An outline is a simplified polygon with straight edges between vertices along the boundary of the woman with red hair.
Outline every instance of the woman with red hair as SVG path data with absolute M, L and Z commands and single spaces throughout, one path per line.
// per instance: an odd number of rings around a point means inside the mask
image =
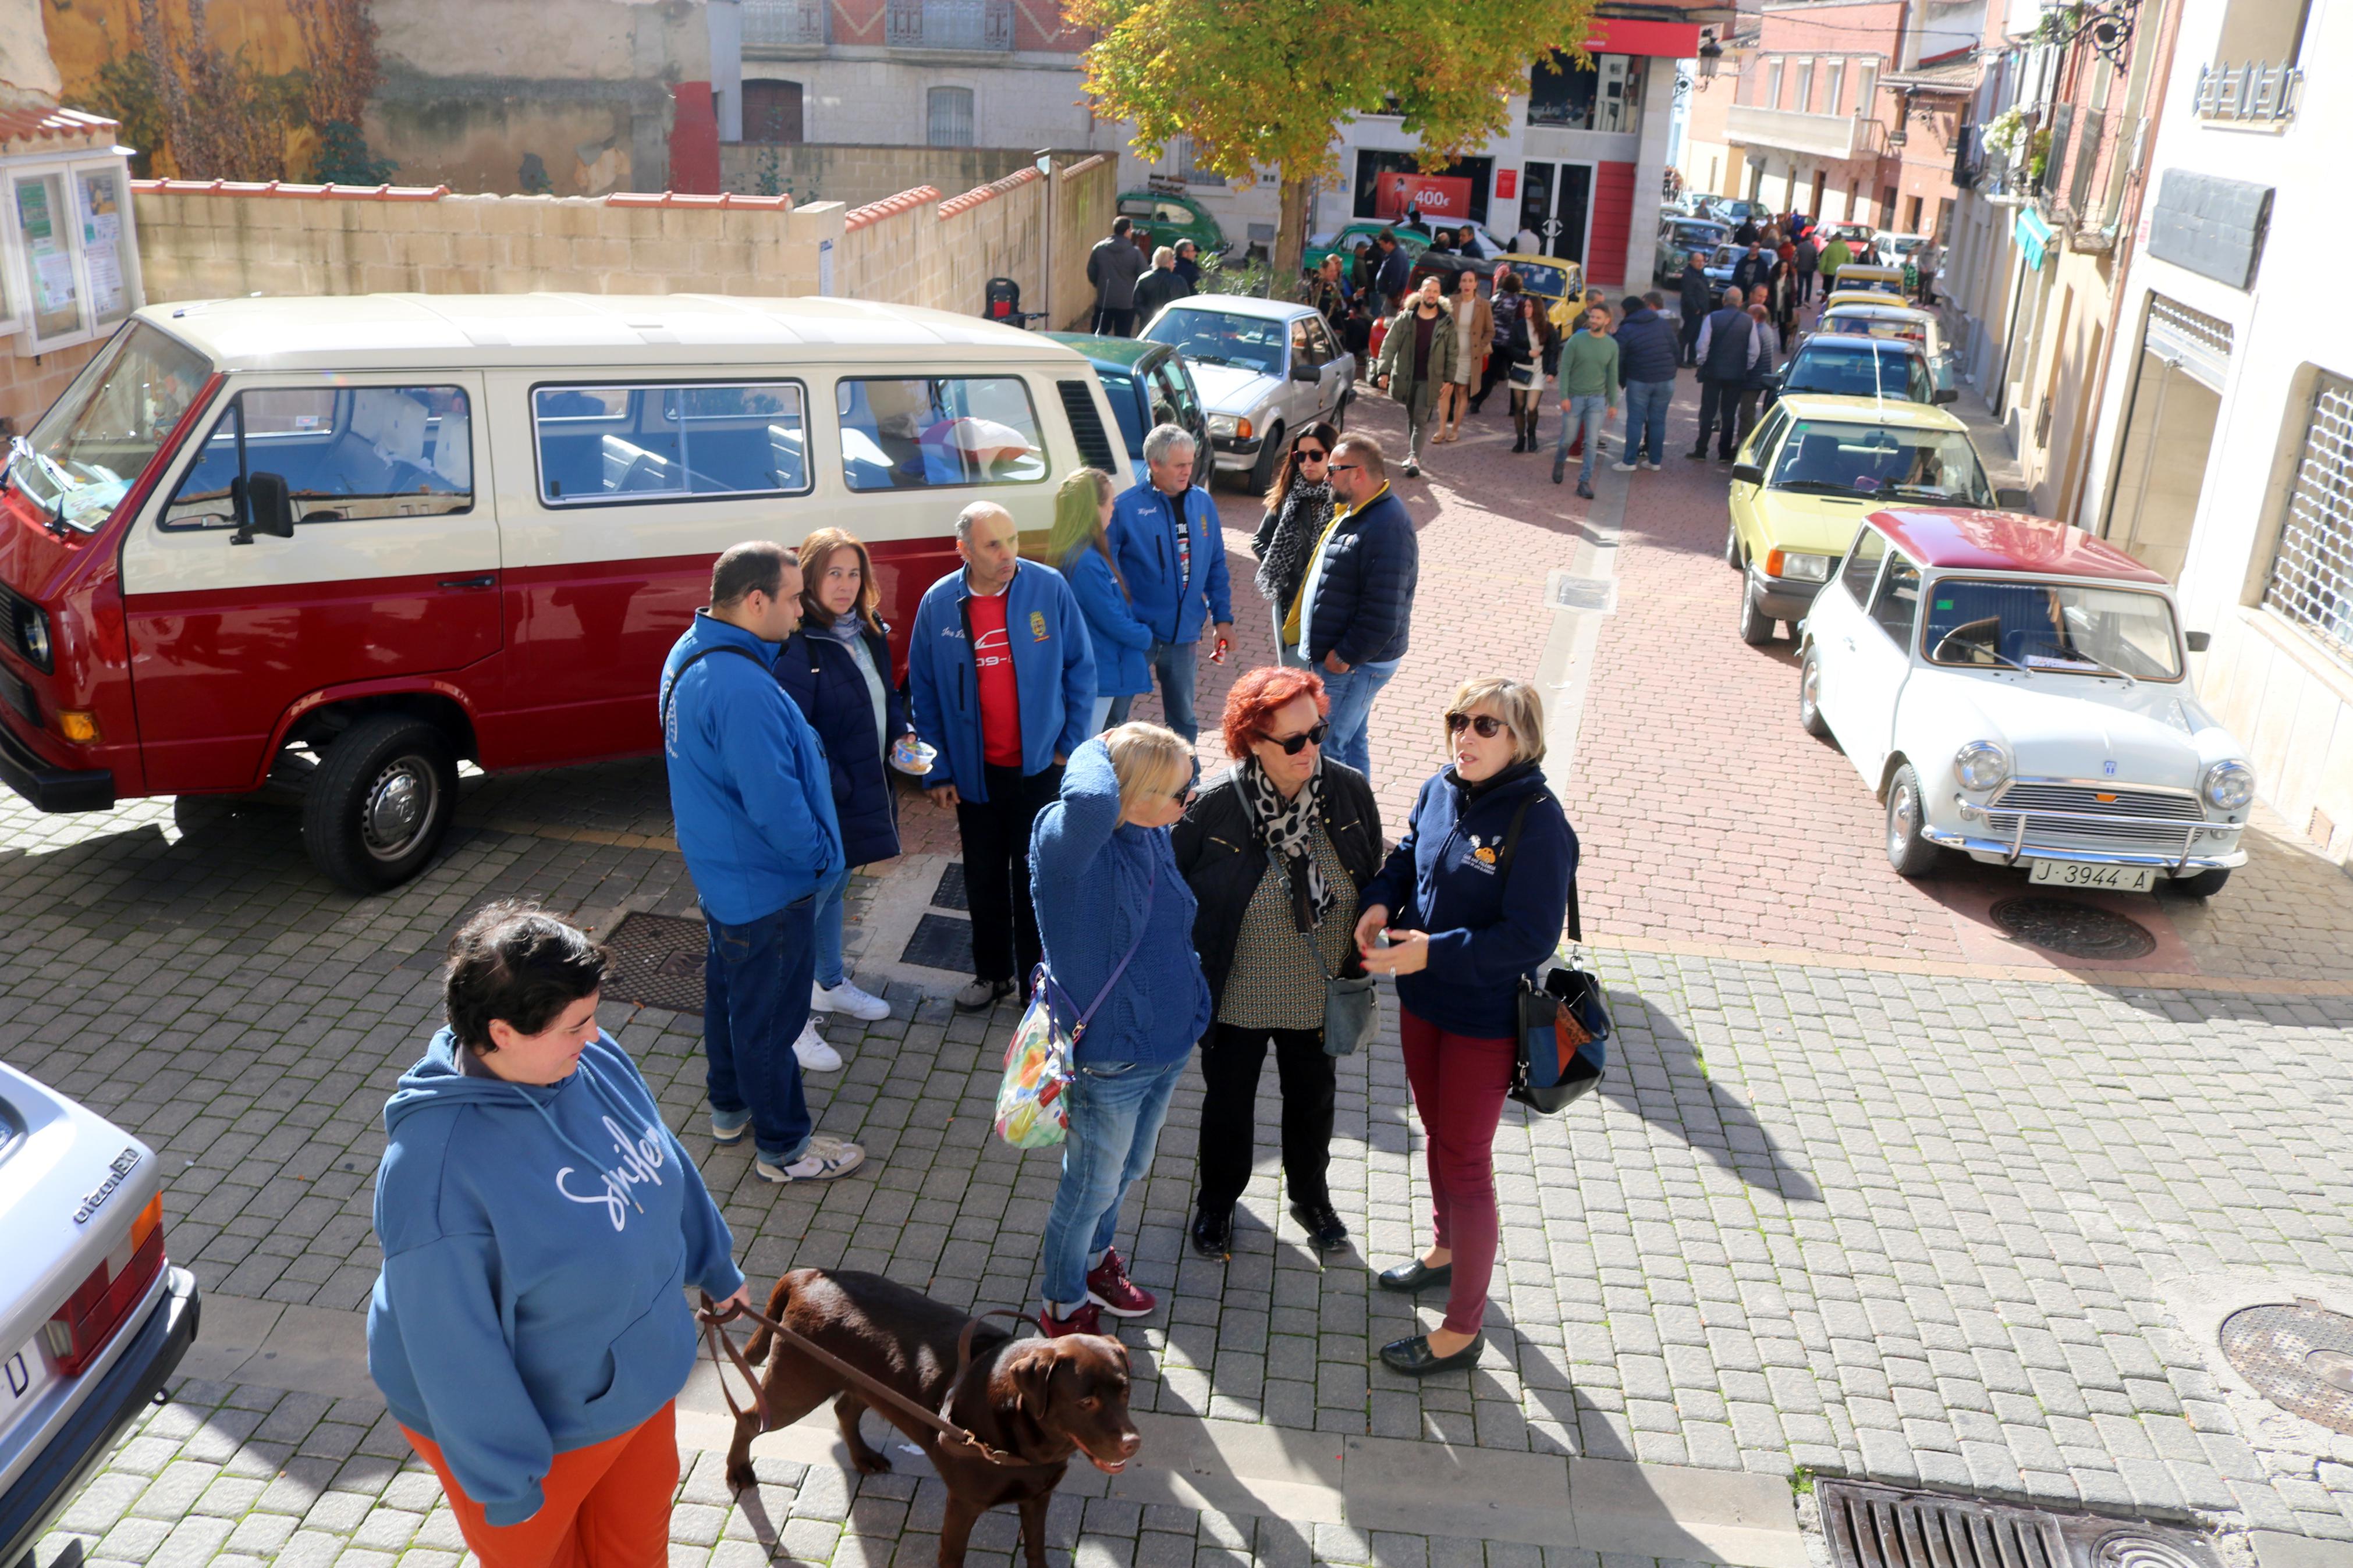
M 1191 1235 L 1198 1252 L 1217 1258 L 1230 1250 L 1233 1210 L 1249 1182 L 1254 1153 L 1254 1105 L 1267 1048 L 1273 1046 L 1282 1084 L 1282 1158 L 1291 1211 L 1321 1251 L 1343 1247 L 1349 1234 L 1332 1205 L 1327 1182 L 1336 1075 L 1323 1036 L 1328 980 L 1365 972 L 1351 938 L 1361 888 L 1378 871 L 1384 851 L 1378 808 L 1365 775 L 1323 753 L 1329 702 L 1319 677 L 1310 669 L 1288 667 L 1249 670 L 1229 689 L 1222 721 L 1225 747 L 1237 764 L 1199 793 L 1174 830 L 1172 848 L 1199 906 L 1193 937 L 1211 993 L 1214 1023 L 1203 1044 L 1204 1098 L 1199 1133 L 1201 1184 Z

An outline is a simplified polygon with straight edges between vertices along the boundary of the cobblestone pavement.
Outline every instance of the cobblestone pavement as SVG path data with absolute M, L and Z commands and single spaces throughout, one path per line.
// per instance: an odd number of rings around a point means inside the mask
M 2226 1285 L 2253 1303 L 2353 1289 L 2353 1130 L 2341 1068 L 2353 1005 L 2324 962 L 2343 876 L 2283 842 L 2199 920 L 2168 907 L 2177 969 L 2230 979 L 2208 988 L 1989 958 L 1960 940 L 1951 905 L 1884 873 L 1867 795 L 1779 715 L 1788 673 L 1729 634 L 1729 574 L 1681 536 L 1702 526 L 1694 474 L 1645 475 L 1616 554 L 1621 608 L 1604 626 L 1566 790 L 1588 846 L 1588 911 L 1621 1028 L 1604 1094 L 1552 1121 L 1509 1111 L 1496 1143 L 1506 1237 L 1482 1367 L 1415 1385 L 1370 1365 L 1374 1347 L 1413 1328 L 1413 1309 L 1368 1287 L 1368 1269 L 1404 1256 L 1421 1221 L 1418 1143 L 1393 1037 L 1343 1066 L 1334 1191 L 1360 1250 L 1323 1268 L 1288 1224 L 1271 1163 L 1254 1183 L 1233 1258 L 1199 1261 L 1184 1245 L 1199 1089 L 1188 1082 L 1134 1211 L 1136 1275 L 1169 1298 L 1165 1313 L 1123 1330 L 1136 1352 L 1138 1408 L 1311 1430 L 1790 1475 L 1841 1472 L 2353 1541 L 2353 1443 L 2262 1405 L 2189 1327 Z M 164 1157 L 170 1251 L 214 1294 L 355 1311 L 377 1266 L 367 1217 L 383 1099 L 435 1021 L 438 946 L 462 913 L 491 896 L 531 897 L 586 921 L 627 907 L 692 912 L 653 764 L 626 763 L 471 783 L 450 850 L 407 889 L 365 901 L 330 890 L 308 870 L 283 812 L 140 801 L 101 816 L 46 818 L 0 801 L 0 885 L 14 916 L 0 969 L 0 1054 L 138 1132 Z M 878 1268 L 958 1303 L 1025 1301 L 1055 1163 L 993 1142 L 988 1104 L 1008 1016 L 958 1018 L 915 984 L 894 979 L 892 1020 L 828 1028 L 849 1067 L 810 1084 L 823 1127 L 868 1143 L 871 1171 L 824 1188 L 768 1189 L 702 1136 L 698 1019 L 615 1005 L 607 1012 L 721 1196 L 754 1278 L 807 1264 Z M 259 1390 L 184 1385 L 43 1550 L 172 1563 L 452 1549 L 371 1412 L 289 1407 Z M 1376 714 L 1376 774 L 1393 824 L 1430 762 L 1430 713 L 1469 669 L 1534 671 L 1554 621 L 1540 601 L 1546 573 L 1589 570 L 1619 526 L 1610 474 L 1592 510 L 1489 436 L 1447 448 L 1422 495 L 1425 635 Z M 1078 1537 L 1131 1568 L 1200 1554 L 1413 1565 L 1476 1562 L 1458 1544 L 1333 1537 L 1208 1517 L 1115 1518 Z M 924 1559 L 923 1492 L 780 1468 L 769 1510 L 800 1560 Z M 739 1539 L 695 1475 L 688 1561 Z M 1728 834 L 1717 805 L 1764 776 L 1767 832 Z M 1245 668 L 1266 637 L 1246 584 L 1237 590 Z M 912 848 L 949 847 L 918 813 Z M 1254 503 L 1220 497 L 1230 531 Z

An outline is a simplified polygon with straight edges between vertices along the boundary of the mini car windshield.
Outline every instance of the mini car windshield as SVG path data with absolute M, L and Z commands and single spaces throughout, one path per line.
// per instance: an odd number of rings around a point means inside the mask
M 1798 419 L 1783 445 L 1768 483 L 1775 489 L 1822 494 L 1855 495 L 1978 508 L 1992 508 L 1995 499 L 1973 447 L 1960 432 Z
M 1803 345 L 1789 363 L 1782 383 L 1782 392 L 1887 398 L 1930 403 L 1933 386 L 1923 357 L 1902 340 L 1876 341 L 1870 343 L 1816 341 Z
M 1280 375 L 1283 372 L 1286 324 L 1279 320 L 1179 307 L 1166 310 L 1145 333 L 1151 340 L 1175 345 L 1194 363 L 1242 367 L 1268 375 Z
M 2172 606 L 2157 594 L 2097 585 L 1947 577 L 1932 584 L 1923 642 L 1932 663 L 1967 668 L 2017 668 L 2038 676 L 2045 673 L 2171 681 L 2181 675 Z

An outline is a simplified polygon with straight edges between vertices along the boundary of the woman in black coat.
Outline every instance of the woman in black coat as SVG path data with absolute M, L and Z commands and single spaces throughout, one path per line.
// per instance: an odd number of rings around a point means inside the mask
M 843 902 L 850 868 L 899 855 L 895 792 L 885 762 L 892 742 L 913 731 L 903 699 L 891 679 L 892 665 L 868 551 L 856 537 L 839 528 L 813 531 L 800 546 L 803 626 L 786 643 L 776 666 L 776 676 L 824 742 L 845 854 L 842 872 L 818 893 L 813 1009 L 872 1020 L 889 1016 L 889 1004 L 851 984 L 842 963 Z
M 1251 1176 L 1257 1086 L 1270 1043 L 1281 1075 L 1283 1171 L 1292 1213 L 1322 1251 L 1343 1247 L 1349 1234 L 1331 1204 L 1327 1178 L 1335 1089 L 1334 1058 L 1326 1053 L 1323 1026 L 1328 978 L 1364 973 L 1352 939 L 1359 889 L 1379 869 L 1383 846 L 1377 807 L 1365 775 L 1323 753 L 1329 702 L 1318 675 L 1287 666 L 1247 671 L 1230 689 L 1223 717 L 1224 742 L 1236 765 L 1192 800 L 1171 837 L 1176 861 L 1199 905 L 1192 937 L 1211 992 L 1213 1025 L 1201 1045 L 1205 1086 L 1198 1148 L 1202 1181 L 1191 1235 L 1198 1253 L 1220 1258 L 1230 1248 L 1233 1209 Z

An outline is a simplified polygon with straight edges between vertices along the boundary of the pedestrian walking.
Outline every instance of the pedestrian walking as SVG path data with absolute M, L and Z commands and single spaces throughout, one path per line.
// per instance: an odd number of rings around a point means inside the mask
M 1451 376 L 1440 387 L 1440 428 L 1432 437 L 1434 444 L 1459 441 L 1459 425 L 1468 410 L 1472 387 L 1478 384 L 1493 341 L 1493 322 L 1490 302 L 1478 290 L 1478 275 L 1467 268 L 1457 274 L 1455 293 L 1447 300 L 1452 327 L 1454 355 Z
M 1820 264 L 1820 248 L 1815 236 L 1810 231 L 1795 241 L 1796 300 L 1801 305 L 1810 301 Z
M 1099 468 L 1082 468 L 1067 476 L 1058 489 L 1048 557 L 1068 582 L 1085 623 L 1096 669 L 1088 733 L 1126 721 L 1133 697 L 1151 690 L 1150 653 L 1155 640 L 1151 629 L 1136 616 L 1106 532 L 1116 495 L 1110 476 Z
M 1330 522 L 1335 501 L 1327 468 L 1338 433 L 1331 425 L 1318 421 L 1295 433 L 1287 459 L 1266 495 L 1263 517 L 1252 539 L 1252 551 L 1259 563 L 1254 582 L 1271 610 L 1279 664 L 1296 665 L 1302 663 L 1296 647 L 1282 637 L 1283 622 L 1303 584 L 1310 557 Z
M 1693 252 L 1679 281 L 1680 340 L 1680 363 L 1686 367 L 1697 366 L 1696 345 L 1702 323 L 1716 304 L 1715 287 L 1704 272 L 1705 252 Z
M 1941 257 L 1941 248 L 1933 237 L 1923 242 L 1915 251 L 1912 258 L 1916 273 L 1918 303 L 1924 308 L 1933 309 L 1936 304 L 1935 281 Z
M 1194 699 L 1198 647 L 1205 618 L 1214 629 L 1213 661 L 1223 661 L 1233 634 L 1229 584 L 1220 522 L 1207 490 L 1192 483 L 1197 457 L 1193 436 L 1177 425 L 1163 424 L 1147 432 L 1144 445 L 1148 483 L 1132 488 L 1115 502 L 1107 534 L 1137 617 L 1152 630 L 1155 640 L 1147 658 L 1159 680 L 1163 710 L 1169 727 L 1190 742 L 1198 735 Z
M 1577 840 L 1543 774 L 1544 717 L 1536 690 L 1518 680 L 1484 677 L 1462 684 L 1443 717 L 1450 764 L 1422 785 L 1405 836 L 1364 893 L 1355 939 L 1368 972 L 1397 975 L 1400 1037 L 1411 1098 L 1424 1131 L 1433 1225 L 1431 1245 L 1413 1260 L 1381 1272 L 1380 1287 L 1407 1294 L 1444 1288 L 1447 1311 L 1438 1328 L 1383 1346 L 1380 1360 L 1394 1371 L 1419 1376 L 1474 1363 L 1500 1234 L 1491 1145 L 1516 1062 L 1517 991 L 1558 947 L 1578 855 Z
M 1717 460 L 1730 462 L 1736 438 L 1737 407 L 1742 390 L 1762 350 L 1762 340 L 1755 333 L 1741 289 L 1726 289 L 1723 307 L 1704 321 L 1697 348 L 1700 363 L 1701 393 L 1698 437 L 1687 458 L 1704 459 L 1712 433 L 1721 429 Z
M 1776 263 L 1767 277 L 1766 305 L 1779 342 L 1788 342 L 1795 337 L 1798 307 L 1797 299 L 1798 275 L 1794 260 L 1783 260 Z
M 900 853 L 896 789 L 891 779 L 887 757 L 894 741 L 913 741 L 913 725 L 902 697 L 891 679 L 892 664 L 869 552 L 858 538 L 836 527 L 809 533 L 798 549 L 803 620 L 777 658 L 776 677 L 823 743 L 844 854 L 841 868 L 818 890 L 813 920 L 815 944 L 812 1009 L 874 1022 L 891 1016 L 889 1003 L 854 984 L 843 962 L 845 898 L 852 868 L 892 858 Z
M 1833 233 L 1827 246 L 1823 248 L 1818 266 L 1821 279 L 1825 300 L 1836 289 L 1838 274 L 1852 260 L 1852 252 L 1844 237 Z
M 1114 218 L 1110 236 L 1097 242 L 1089 254 L 1086 276 L 1097 293 L 1093 331 L 1100 334 L 1124 337 L 1133 335 L 1135 284 L 1145 268 L 1145 259 L 1131 240 L 1132 220 L 1123 216 Z
M 1742 246 L 1754 246 L 1760 242 L 1762 231 L 1753 216 L 1743 218 L 1733 234 L 1732 243 Z
M 1737 401 L 1736 451 L 1746 445 L 1757 421 L 1762 399 L 1772 390 L 1769 376 L 1779 363 L 1779 333 L 1770 320 L 1767 304 L 1753 300 L 1747 308 L 1758 350 L 1744 378 Z
M 1541 417 L 1545 389 L 1555 374 L 1561 335 L 1554 324 L 1543 299 L 1525 290 L 1516 276 L 1509 281 L 1521 287 L 1510 291 L 1502 309 L 1511 310 L 1525 327 L 1526 347 L 1525 359 L 1512 364 L 1507 378 L 1516 437 L 1513 451 L 1532 453 L 1539 450 L 1537 429 Z
M 1658 310 L 1664 299 L 1654 294 L 1640 298 L 1630 296 L 1621 302 L 1621 321 L 1615 335 L 1619 347 L 1619 379 L 1625 395 L 1626 425 L 1620 460 L 1612 466 L 1619 472 L 1631 472 L 1638 465 L 1655 470 L 1662 466 L 1665 452 L 1667 412 L 1672 401 L 1679 355 L 1675 331 Z
M 1198 1161 L 1201 1183 L 1190 1235 L 1201 1255 L 1219 1258 L 1230 1250 L 1234 1209 L 1251 1176 L 1257 1086 L 1271 1045 L 1281 1082 L 1282 1168 L 1290 1211 L 1320 1251 L 1342 1248 L 1349 1234 L 1330 1202 L 1327 1176 L 1337 1079 L 1324 1034 L 1330 980 L 1364 973 L 1352 940 L 1359 890 L 1379 868 L 1383 841 L 1377 806 L 1365 776 L 1324 753 L 1330 701 L 1319 677 L 1305 668 L 1263 668 L 1242 675 L 1229 693 L 1222 723 L 1224 745 L 1236 764 L 1191 802 L 1171 835 L 1176 862 L 1199 904 L 1193 937 L 1210 991 L 1214 1025 L 1203 1042 Z
M 1140 333 L 1168 303 L 1191 296 L 1194 290 L 1176 268 L 1176 253 L 1172 247 L 1162 246 L 1153 252 L 1150 269 L 1135 284 L 1134 292 L 1134 323 Z
M 1404 476 L 1411 479 L 1419 475 L 1419 456 L 1438 405 L 1440 389 L 1453 382 L 1456 339 L 1453 318 L 1446 311 L 1436 277 L 1426 278 L 1406 309 L 1392 321 L 1384 341 L 1377 365 L 1376 384 L 1404 409 L 1409 432 Z
M 1327 469 L 1338 510 L 1315 548 L 1282 631 L 1304 664 L 1318 670 L 1331 701 L 1328 753 L 1369 778 L 1368 723 L 1374 699 L 1393 676 L 1409 646 L 1411 612 L 1418 584 L 1419 542 L 1409 512 L 1389 489 L 1382 447 L 1369 434 L 1351 433 L 1339 437 Z
M 1748 290 L 1767 282 L 1775 259 L 1766 253 L 1759 243 L 1752 242 L 1744 253 L 1735 263 L 1730 280 L 1731 287 L 1740 289 L 1745 298 Z
M 1128 1191 L 1150 1166 L 1170 1101 L 1191 1051 L 1213 1020 L 1209 991 L 1192 944 L 1197 902 L 1174 862 L 1168 829 L 1182 815 L 1195 769 L 1192 744 L 1162 726 L 1131 721 L 1083 743 L 1072 753 L 1056 800 L 1038 814 L 1032 845 L 1034 900 L 1042 916 L 1046 959 L 1056 990 L 1092 1015 L 1073 1044 L 1062 1169 L 1041 1239 L 1043 1329 L 1048 1336 L 1101 1332 L 1101 1313 L 1133 1319 L 1155 1310 L 1157 1298 L 1133 1281 L 1114 1244 L 1121 1206 Z
M 661 675 L 658 703 L 675 830 L 706 924 L 704 1043 L 713 1142 L 730 1147 L 752 1131 L 756 1177 L 772 1183 L 830 1179 L 856 1167 L 864 1158 L 859 1146 L 816 1134 L 803 1089 L 802 1071 L 838 1069 L 841 1061 L 811 1021 L 818 895 L 846 864 L 828 763 L 818 735 L 774 675 L 778 651 L 801 620 L 801 575 L 797 559 L 780 545 L 763 542 L 733 545 L 713 564 L 709 604 L 670 652 Z
M 1556 485 L 1563 482 L 1573 436 L 1583 443 L 1582 463 L 1577 482 L 1577 495 L 1592 500 L 1591 476 L 1600 451 L 1600 438 L 1607 415 L 1616 411 L 1620 384 L 1620 355 L 1618 342 L 1609 333 L 1609 312 L 1599 305 L 1585 311 L 1584 330 L 1570 336 L 1562 346 L 1560 360 L 1561 410 L 1564 416 L 1556 447 L 1551 479 Z
M 440 1027 L 387 1102 L 374 1214 L 382 1260 L 367 1312 L 367 1368 L 406 1439 L 439 1478 L 464 1542 L 484 1568 L 640 1568 L 666 1562 L 680 1468 L 673 1405 L 695 1363 L 698 1330 L 682 1291 L 690 1285 L 731 1306 L 751 1306 L 726 1223 L 633 1061 L 596 1023 L 608 955 L 579 931 L 528 905 L 499 901 L 470 916 L 450 944 Z
M 1019 560 L 1016 520 L 997 503 L 976 500 L 957 515 L 955 535 L 963 567 L 936 581 L 923 595 L 911 631 L 907 679 L 917 734 L 940 755 L 925 789 L 934 806 L 955 812 L 973 941 L 975 979 L 954 996 L 960 1011 L 982 1011 L 1012 994 L 1033 970 L 1041 949 L 1029 866 L 1031 829 L 1038 812 L 1056 797 L 1066 760 L 1090 731 L 1096 679 L 1092 646 L 1076 598 L 1061 575 L 1049 565 Z
M 1411 271 L 1411 258 L 1403 249 L 1393 228 L 1383 227 L 1376 237 L 1377 250 L 1375 270 L 1375 289 L 1392 315 L 1409 289 Z
M 1199 292 L 1202 269 L 1198 258 L 1198 245 L 1190 239 L 1179 239 L 1175 246 L 1175 269 L 1184 279 L 1190 292 Z

